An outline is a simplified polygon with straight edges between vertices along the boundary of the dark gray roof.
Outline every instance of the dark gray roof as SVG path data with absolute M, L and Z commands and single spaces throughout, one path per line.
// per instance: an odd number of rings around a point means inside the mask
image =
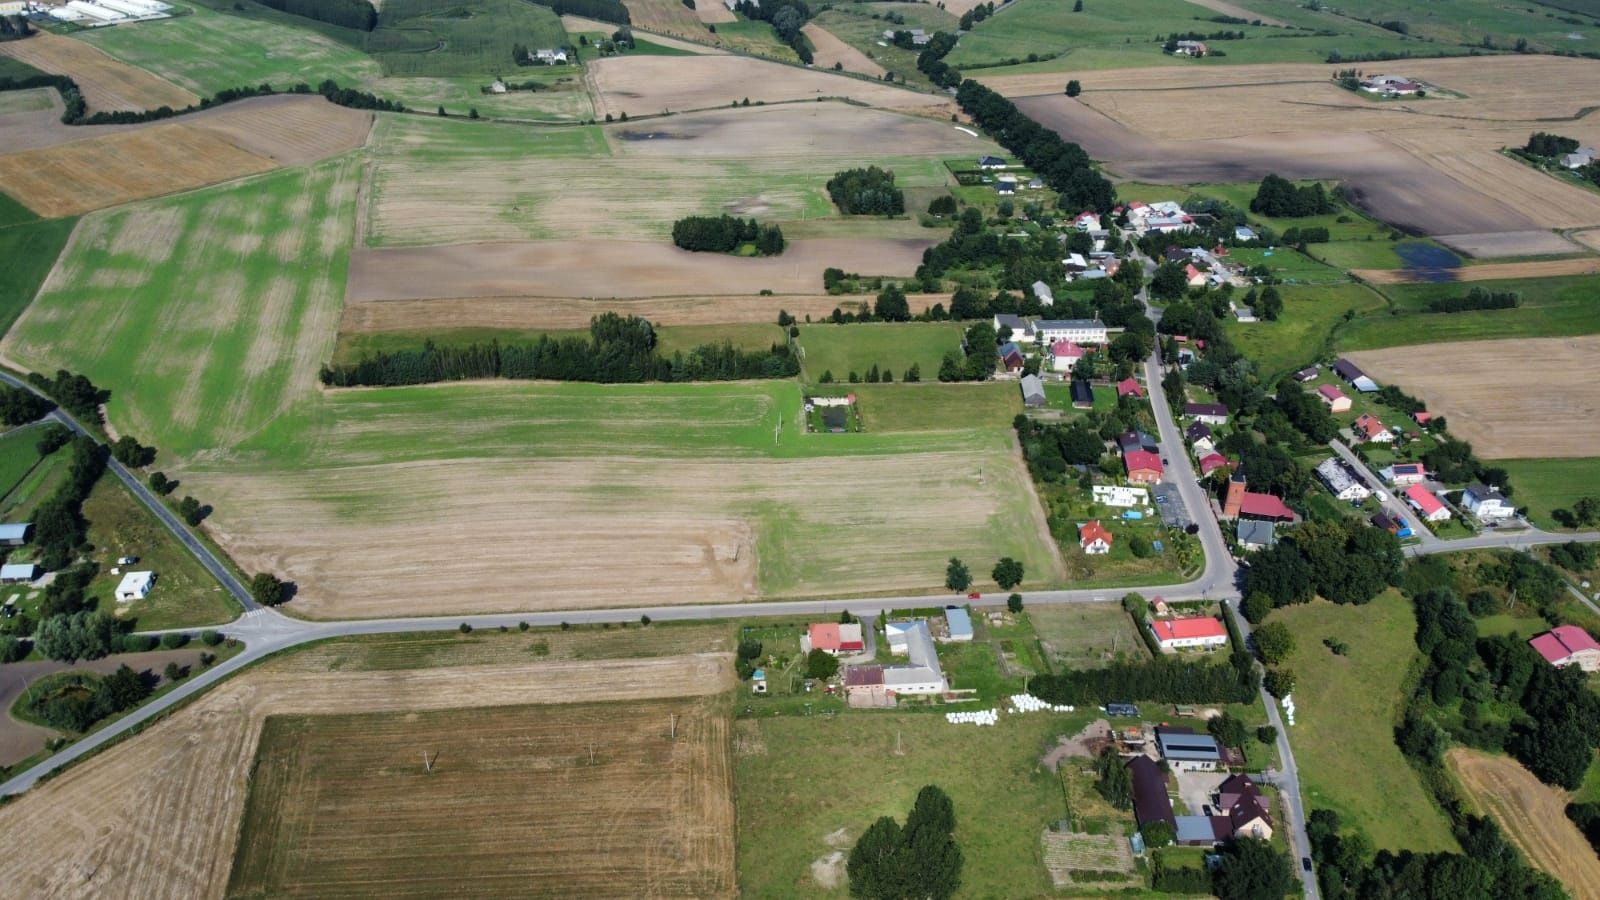
M 1134 808 L 1136 820 L 1141 827 L 1151 822 L 1162 821 L 1176 829 L 1176 823 L 1170 798 L 1167 792 L 1166 778 L 1157 763 L 1145 756 L 1141 755 L 1133 758 L 1127 765 L 1131 778 L 1134 797 Z
M 1237 533 L 1239 543 L 1268 547 L 1275 544 L 1275 524 L 1269 521 L 1246 519 L 1242 519 L 1238 522 Z
M 1158 728 L 1156 732 L 1157 741 L 1164 759 L 1180 761 L 1221 761 L 1222 756 L 1221 750 L 1215 739 L 1208 734 L 1197 734 L 1188 729 L 1166 728 Z
M 1346 359 L 1342 358 L 1334 363 L 1333 370 L 1338 376 L 1348 381 L 1353 381 L 1358 378 L 1366 376 L 1364 372 L 1352 362 Z
M 1206 415 L 1211 416 L 1229 416 L 1229 410 L 1226 405 L 1219 403 L 1187 403 L 1184 408 L 1184 414 L 1194 416 Z

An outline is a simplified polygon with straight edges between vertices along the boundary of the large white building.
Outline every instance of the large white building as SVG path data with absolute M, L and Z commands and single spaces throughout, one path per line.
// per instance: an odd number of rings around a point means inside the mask
M 1515 508 L 1498 489 L 1481 484 L 1475 483 L 1463 491 L 1461 505 L 1483 522 L 1498 521 L 1513 517 L 1515 513 Z
M 1093 501 L 1110 507 L 1126 508 L 1149 505 L 1148 490 L 1143 487 L 1118 485 L 1094 485 L 1091 489 Z
M 1075 319 L 1073 320 L 1039 320 L 1033 323 L 1033 329 L 1039 341 L 1049 344 L 1064 340 L 1080 344 L 1104 344 L 1108 342 L 1108 332 L 1104 323 L 1096 319 Z
M 129 602 L 144 598 L 149 594 L 155 578 L 155 573 L 150 571 L 126 572 L 115 591 L 115 595 L 118 602 Z
M 1360 502 L 1368 498 L 1372 492 L 1343 460 L 1336 457 L 1330 457 L 1317 466 L 1315 470 L 1317 475 L 1331 493 L 1339 499 L 1352 502 Z
M 935 644 L 925 619 L 906 622 L 886 622 L 885 632 L 892 653 L 908 655 L 909 665 L 884 666 L 882 670 L 884 688 L 896 694 L 914 694 L 919 695 L 943 693 L 946 688 L 946 682 L 939 664 Z

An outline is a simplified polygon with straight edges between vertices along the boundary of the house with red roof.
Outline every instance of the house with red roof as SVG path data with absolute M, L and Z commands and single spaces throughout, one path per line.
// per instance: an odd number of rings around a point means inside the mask
M 1160 481 L 1164 471 L 1160 456 L 1156 453 L 1143 450 L 1131 450 L 1124 453 L 1123 456 L 1128 482 L 1138 484 L 1154 484 Z
M 802 651 L 808 653 L 815 648 L 836 656 L 845 653 L 861 652 L 866 648 L 863 639 L 862 626 L 858 623 L 843 624 L 835 623 L 814 623 L 809 626 L 808 633 L 802 643 Z
M 1559 668 L 1576 664 L 1583 672 L 1600 671 L 1600 645 L 1586 630 L 1574 625 L 1563 625 L 1529 639 L 1530 646 L 1551 665 Z
M 1411 414 L 1412 419 L 1420 426 L 1426 426 L 1433 420 L 1434 416 L 1431 412 L 1424 410 L 1419 410 Z
M 1240 503 L 1239 514 L 1240 518 L 1249 518 L 1267 521 L 1276 521 L 1293 522 L 1296 515 L 1281 499 L 1274 495 L 1247 491 L 1243 495 Z
M 1356 437 L 1362 442 L 1391 443 L 1395 440 L 1394 434 L 1378 419 L 1370 414 L 1361 414 L 1353 424 L 1352 429 Z
M 1073 226 L 1080 231 L 1096 231 L 1102 229 L 1101 219 L 1099 215 L 1092 211 L 1084 211 L 1077 215 L 1072 221 Z
M 1415 509 L 1426 521 L 1435 522 L 1442 522 L 1451 518 L 1451 512 L 1438 498 L 1422 484 L 1412 484 L 1405 490 L 1404 495 L 1407 503 Z
M 1113 540 L 1113 535 L 1096 520 L 1084 523 L 1079 526 L 1080 547 L 1086 555 L 1103 555 L 1109 553 Z
M 1088 351 L 1077 343 L 1064 339 L 1054 342 L 1051 346 L 1051 352 L 1054 370 L 1060 372 L 1070 372 L 1075 365 Z
M 1137 398 L 1142 398 L 1146 395 L 1143 388 L 1134 377 L 1131 376 L 1117 383 L 1117 393 L 1119 398 L 1131 396 Z
M 1192 648 L 1213 649 L 1228 644 L 1228 635 L 1221 621 L 1211 615 L 1151 620 L 1150 627 L 1163 651 Z
M 1337 387 L 1333 385 L 1323 385 L 1318 388 L 1317 392 L 1320 398 L 1329 408 L 1333 414 L 1348 412 L 1352 406 L 1352 400 Z
M 1185 265 L 1185 273 L 1186 282 L 1189 287 L 1200 287 L 1205 285 L 1206 281 L 1206 274 L 1191 263 Z
M 1228 459 L 1220 453 L 1212 452 L 1198 459 L 1198 466 L 1202 477 L 1207 476 L 1218 469 L 1227 467 L 1231 465 Z

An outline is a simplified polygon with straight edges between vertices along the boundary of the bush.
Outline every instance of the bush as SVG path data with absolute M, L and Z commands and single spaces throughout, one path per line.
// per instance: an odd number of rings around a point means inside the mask
M 223 635 L 218 631 L 209 629 L 202 632 L 200 636 L 201 641 L 207 646 L 214 647 L 222 643 L 223 639 Z
M 260 605 L 270 607 L 279 605 L 287 599 L 287 592 L 285 584 L 276 576 L 269 573 L 258 573 L 250 581 L 250 591 L 253 599 Z
M 824 650 L 814 648 L 806 657 L 806 671 L 807 677 L 815 679 L 825 679 L 832 678 L 838 672 L 840 665 L 838 659 Z
M 187 633 L 179 632 L 170 632 L 161 636 L 160 643 L 163 649 L 172 650 L 181 648 L 189 642 L 190 637 Z

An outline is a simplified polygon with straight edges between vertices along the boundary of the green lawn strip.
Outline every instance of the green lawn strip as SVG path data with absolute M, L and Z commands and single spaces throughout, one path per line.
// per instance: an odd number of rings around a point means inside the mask
M 100 573 L 87 590 L 89 594 L 101 598 L 102 608 L 114 610 L 119 618 L 134 618 L 140 631 L 218 625 L 233 620 L 241 611 L 230 595 L 184 546 L 116 479 L 108 475 L 97 484 L 84 506 L 84 515 L 89 523 L 89 542 L 95 546 L 94 560 L 100 565 Z M 139 561 L 135 565 L 122 567 L 124 571 L 156 571 L 157 580 L 146 598 L 128 603 L 116 603 L 113 592 L 122 575 L 112 574 L 119 557 L 136 556 Z
M 1488 464 L 1505 468 L 1510 474 L 1515 491 L 1512 501 L 1519 507 L 1528 507 L 1531 520 L 1541 528 L 1554 529 L 1559 527 L 1550 514 L 1553 509 L 1568 508 L 1581 496 L 1600 496 L 1600 457 L 1582 458 L 1493 460 Z
M 1392 590 L 1364 606 L 1338 606 L 1321 600 L 1273 611 L 1268 621 L 1283 621 L 1295 636 L 1296 649 L 1284 665 L 1296 673 L 1296 724 L 1289 729 L 1307 809 L 1331 808 L 1348 824 L 1364 831 L 1379 849 L 1425 851 L 1456 851 L 1449 823 L 1394 743 L 1394 732 L 1403 704 L 1408 672 L 1417 660 L 1414 638 L 1415 622 L 1409 602 Z M 1348 644 L 1348 655 L 1335 655 L 1322 641 L 1333 638 Z
M 1524 337 L 1563 337 L 1600 333 L 1600 305 L 1593 302 L 1594 278 L 1590 276 L 1564 276 L 1543 278 L 1481 281 L 1470 284 L 1446 283 L 1387 285 L 1378 289 L 1392 302 L 1393 313 L 1367 316 L 1339 327 L 1334 343 L 1342 350 L 1364 350 L 1423 343 L 1468 341 Z M 1429 300 L 1460 296 L 1475 287 L 1491 292 L 1512 291 L 1522 294 L 1522 305 L 1516 309 L 1470 311 L 1457 313 L 1424 313 Z
M 780 41 L 771 23 L 741 18 L 737 21 L 716 24 L 716 36 L 726 48 L 737 51 L 788 62 L 799 63 L 799 58 L 792 48 Z
M 24 475 L 0 500 L 0 518 L 9 521 L 24 521 L 38 505 L 54 493 L 55 489 L 65 480 L 70 462 L 70 450 L 64 446 L 42 460 Z
M 827 892 L 811 876 L 811 864 L 837 849 L 848 855 L 850 845 L 880 815 L 903 821 L 916 793 L 924 784 L 936 784 L 952 797 L 957 825 L 954 835 L 963 852 L 962 895 L 978 897 L 1049 894 L 1049 881 L 1040 859 L 1040 836 L 1047 825 L 1066 815 L 1058 779 L 1037 763 L 1058 735 L 1075 733 L 1091 715 L 1062 716 L 1041 714 L 1003 717 L 995 728 L 949 725 L 940 714 L 850 712 L 831 717 L 784 716 L 736 722 L 737 733 L 756 738 L 766 752 L 736 755 L 735 787 L 738 798 L 738 872 L 741 889 L 747 896 L 774 897 L 846 896 L 845 885 Z M 827 840 L 842 829 L 843 840 Z
M 1526 6 L 1503 4 L 1488 0 L 1452 0 L 1448 14 L 1425 0 L 1353 0 L 1336 7 L 1346 23 L 1358 19 L 1405 22 L 1412 40 L 1408 45 L 1419 56 L 1422 52 L 1417 42 L 1418 37 L 1431 43 L 1420 46 L 1441 45 L 1445 46 L 1478 45 L 1486 36 L 1497 48 L 1510 49 L 1520 37 L 1527 40 L 1533 52 L 1567 49 L 1600 40 L 1600 29 L 1593 14 L 1579 18 L 1561 10 L 1531 4 Z M 1573 34 L 1583 36 L 1575 42 Z
M 76 218 L 40 220 L 9 197 L 0 193 L 0 223 L 8 223 L 0 227 L 0 335 L 7 331 L 31 302 L 59 256 L 77 222 Z
M 1270 381 L 1296 370 L 1330 353 L 1334 330 L 1349 312 L 1359 316 L 1381 312 L 1386 305 L 1381 295 L 1365 285 L 1349 283 L 1333 285 L 1283 285 L 1278 288 L 1284 300 L 1284 308 L 1278 320 L 1247 323 L 1230 320 L 1224 325 L 1231 341 L 1246 356 L 1256 361 L 1264 378 Z
M 922 380 L 936 379 L 942 358 L 946 353 L 959 351 L 963 326 L 958 323 L 889 323 L 800 325 L 799 344 L 803 351 L 803 368 L 806 379 L 814 382 L 830 371 L 835 381 L 846 381 L 851 371 L 864 377 L 873 365 L 893 372 L 896 381 L 904 380 L 906 370 L 914 364 L 919 366 Z
M 0 498 L 14 489 L 41 460 L 36 445 L 43 428 L 34 425 L 10 430 L 0 437 Z

